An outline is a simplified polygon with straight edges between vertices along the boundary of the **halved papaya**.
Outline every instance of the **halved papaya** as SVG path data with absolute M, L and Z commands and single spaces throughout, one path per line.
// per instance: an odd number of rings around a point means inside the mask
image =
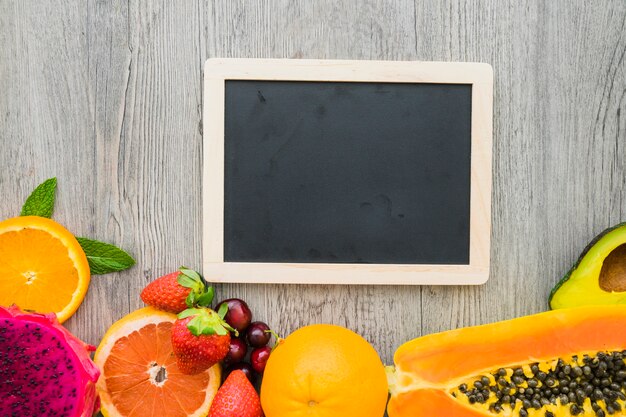
M 556 310 L 497 323 L 460 329 L 421 337 L 401 345 L 394 355 L 395 368 L 389 371 L 391 398 L 388 405 L 389 417 L 467 417 L 504 416 L 537 417 L 626 415 L 626 305 L 608 305 Z

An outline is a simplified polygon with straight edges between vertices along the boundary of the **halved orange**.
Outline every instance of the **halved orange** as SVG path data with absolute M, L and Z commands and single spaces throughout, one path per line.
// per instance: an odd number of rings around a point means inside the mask
M 84 299 L 90 280 L 90 272 L 88 262 L 85 254 L 75 237 L 60 224 L 50 219 L 36 216 L 24 216 L 13 218 L 0 222 L 0 305 L 7 306 L 15 304 L 22 309 L 44 313 L 55 312 L 60 323 L 68 319 L 76 310 Z
M 176 319 L 176 314 L 159 311 L 149 306 L 131 313 L 112 325 L 103 338 L 95 354 L 94 360 L 102 372 L 96 387 L 100 396 L 102 414 L 107 417 L 203 417 L 207 415 L 214 397 L 220 385 L 221 369 L 219 364 L 199 374 L 193 375 L 184 375 L 178 369 L 171 345 L 171 330 Z

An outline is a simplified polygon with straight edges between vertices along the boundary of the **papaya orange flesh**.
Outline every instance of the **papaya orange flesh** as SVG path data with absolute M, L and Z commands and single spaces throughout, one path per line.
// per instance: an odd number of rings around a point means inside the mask
M 388 407 L 389 417 L 445 416 L 450 417 L 509 416 L 531 417 L 592 416 L 626 415 L 626 306 L 610 305 L 557 310 L 498 323 L 461 329 L 425 336 L 406 343 L 399 348 L 394 356 L 395 370 L 390 376 L 391 397 Z

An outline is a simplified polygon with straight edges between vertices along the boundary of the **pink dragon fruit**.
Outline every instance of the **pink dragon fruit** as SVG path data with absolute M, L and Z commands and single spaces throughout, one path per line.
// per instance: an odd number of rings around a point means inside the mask
M 94 350 L 93 346 L 87 345 L 78 339 L 58 323 L 55 314 L 33 314 L 22 312 L 18 307 L 0 308 L 0 416 L 10 416 L 27 417 L 33 416 L 78 417 L 89 417 L 98 411 L 99 405 L 95 387 L 100 372 L 89 356 L 89 351 Z

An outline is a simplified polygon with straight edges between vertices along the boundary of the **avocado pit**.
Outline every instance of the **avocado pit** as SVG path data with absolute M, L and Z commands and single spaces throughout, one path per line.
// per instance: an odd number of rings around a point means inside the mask
M 626 244 L 622 244 L 614 249 L 605 259 L 599 275 L 599 284 L 602 290 L 609 292 L 622 292 L 626 291 Z

